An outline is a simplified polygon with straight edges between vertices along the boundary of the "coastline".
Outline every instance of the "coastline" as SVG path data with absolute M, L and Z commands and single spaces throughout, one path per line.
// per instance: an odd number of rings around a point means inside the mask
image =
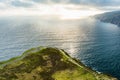
M 23 80 L 21 79 L 28 80 L 26 79 L 33 80 L 51 80 L 70 80 L 74 79 L 79 80 L 77 79 L 87 80 L 85 79 L 94 80 L 117 80 L 117 79 L 111 76 L 109 76 L 103 73 L 99 73 L 86 66 L 78 60 L 74 58 L 70 57 L 68 53 L 61 49 L 49 47 L 39 47 L 35 48 L 32 48 L 26 51 L 20 56 L 15 57 L 5 61 L 1 62 L 0 63 L 0 80 L 7 80 L 9 77 L 9 80 Z M 37 77 L 35 78 L 33 77 L 29 78 L 29 75 L 33 76 Z M 68 79 L 67 79 L 68 75 L 69 77 Z M 73 76 L 69 76 L 71 75 L 73 75 Z M 61 77 L 62 75 L 62 79 Z M 35 67 L 32 67 L 33 66 Z M 35 76 L 36 75 L 38 76 Z

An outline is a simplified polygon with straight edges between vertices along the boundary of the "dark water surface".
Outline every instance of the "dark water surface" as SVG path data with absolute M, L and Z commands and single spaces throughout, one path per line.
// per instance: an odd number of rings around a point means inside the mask
M 106 23 L 103 23 L 99 21 L 93 19 L 75 20 L 62 20 L 55 18 L 51 18 L 33 17 L 8 17 L 4 18 L 0 18 L 0 60 L 6 60 L 12 57 L 17 56 L 24 52 L 26 50 L 33 47 L 40 46 L 49 46 L 56 47 L 64 49 L 69 52 L 71 56 L 76 57 L 82 61 L 83 63 L 96 70 L 102 72 L 110 74 L 116 77 L 120 78 L 120 28 L 114 25 Z

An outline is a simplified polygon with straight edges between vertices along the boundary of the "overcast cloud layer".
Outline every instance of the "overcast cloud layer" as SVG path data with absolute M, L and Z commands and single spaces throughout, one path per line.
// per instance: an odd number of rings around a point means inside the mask
M 110 7 L 115 6 L 119 6 L 120 4 L 120 0 L 0 0 L 0 4 L 10 5 L 16 7 L 29 7 L 34 5 L 34 3 L 38 3 L 36 4 L 41 3 L 46 4 L 55 3 L 59 3 L 74 4 L 82 5 L 93 6 L 101 6 L 101 7 L 105 6 L 103 7 L 112 6 Z
M 49 14 L 52 14 L 53 10 L 55 14 L 59 14 L 54 10 L 56 10 L 60 13 L 65 11 L 66 10 L 71 10 L 75 12 L 76 8 L 78 10 L 89 10 L 98 12 L 103 11 L 118 10 L 120 9 L 119 3 L 120 5 L 120 0 L 0 0 L 0 15 L 8 15 L 8 13 L 11 14 L 21 14 L 19 13 L 23 14 L 27 13 L 27 12 L 31 14 L 37 14 L 39 13 L 37 12 L 42 12 L 38 14 L 46 14 L 49 12 Z

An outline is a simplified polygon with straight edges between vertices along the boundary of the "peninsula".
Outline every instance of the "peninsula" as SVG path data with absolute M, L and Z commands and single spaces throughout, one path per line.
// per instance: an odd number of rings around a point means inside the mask
M 117 80 L 117 79 L 107 75 L 100 73 L 98 73 L 87 67 L 78 60 L 71 57 L 65 51 L 61 49 L 48 47 L 36 47 L 38 48 L 33 48 L 25 52 L 20 56 L 12 58 L 11 59 L 6 61 L 0 62 L 0 80 Z

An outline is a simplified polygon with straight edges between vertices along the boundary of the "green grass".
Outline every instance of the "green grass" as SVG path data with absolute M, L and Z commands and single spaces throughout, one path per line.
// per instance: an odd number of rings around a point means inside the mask
M 94 75 L 91 74 L 84 70 L 79 68 L 80 69 L 70 70 L 65 70 L 56 72 L 52 77 L 56 79 L 54 80 L 96 80 L 96 77 L 95 79 Z
M 36 47 L 38 48 L 33 48 L 24 52 L 21 56 L 15 57 L 9 60 L 1 62 L 0 65 L 3 67 L 0 70 L 0 80 L 115 80 L 115 79 L 109 76 L 103 74 L 99 74 L 96 72 L 92 70 L 84 65 L 79 61 L 70 57 L 64 50 L 56 49 L 58 48 L 42 47 Z

